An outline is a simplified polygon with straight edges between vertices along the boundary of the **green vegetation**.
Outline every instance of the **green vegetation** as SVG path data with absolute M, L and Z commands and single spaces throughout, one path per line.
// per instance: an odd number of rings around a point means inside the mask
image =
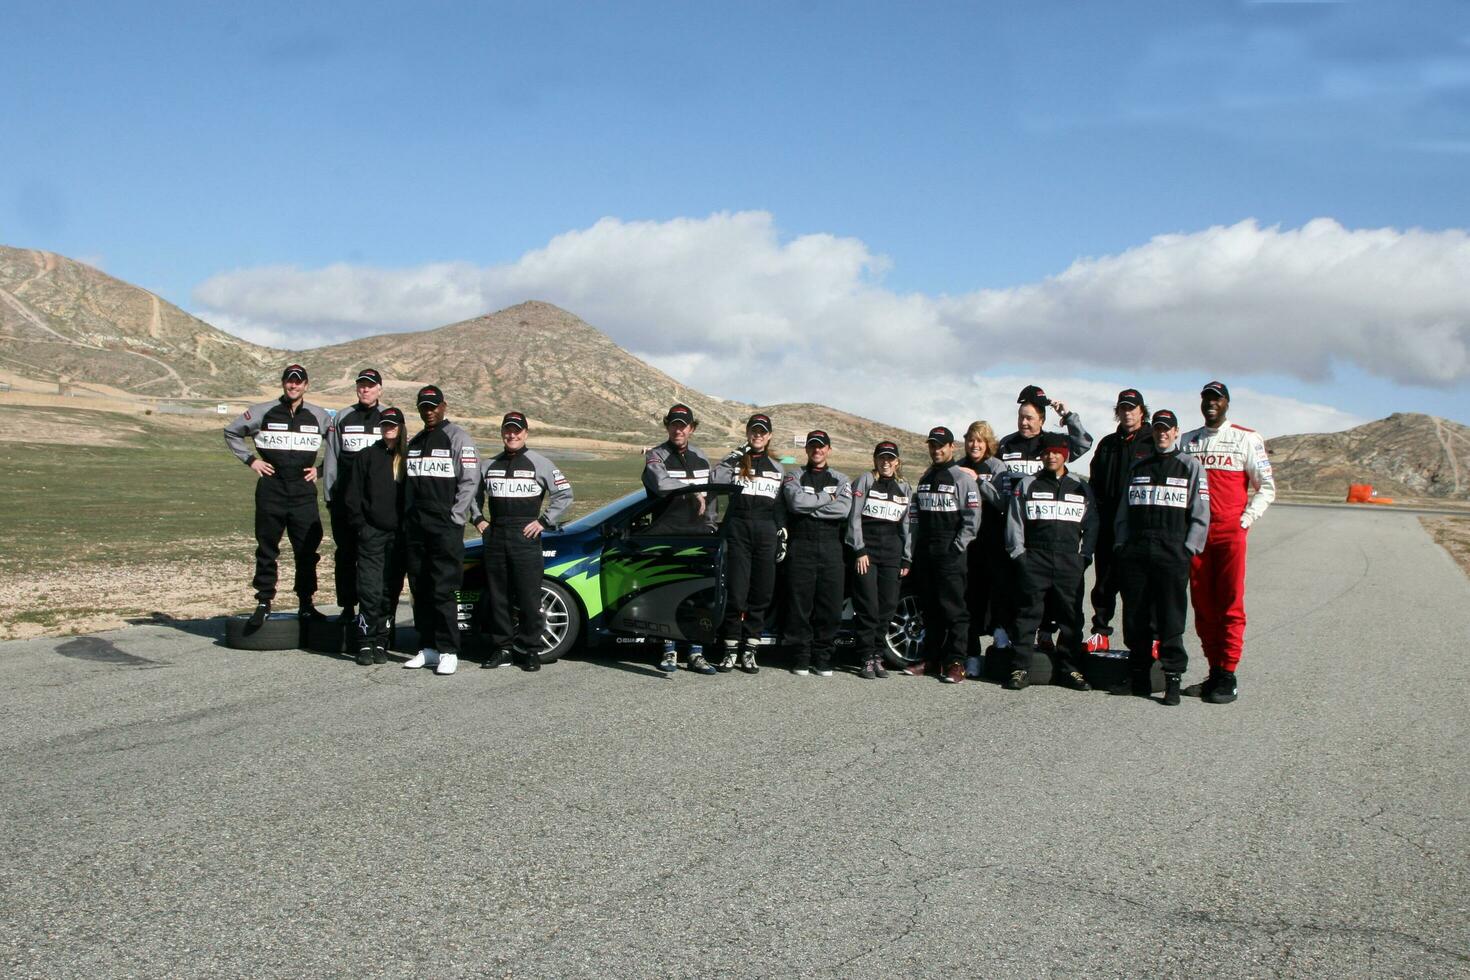
M 143 421 L 123 446 L 58 446 L 54 444 L 0 442 L 0 499 L 6 500 L 6 513 L 0 528 L 0 575 L 64 567 L 78 562 L 119 564 L 204 559 L 236 559 L 253 548 L 253 474 L 228 454 L 218 431 L 188 432 Z M 559 462 L 575 488 L 574 517 L 638 487 L 642 458 L 631 453 L 616 459 L 573 459 Z

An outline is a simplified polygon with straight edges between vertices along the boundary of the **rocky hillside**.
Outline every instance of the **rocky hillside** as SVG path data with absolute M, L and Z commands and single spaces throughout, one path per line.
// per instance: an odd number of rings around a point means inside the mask
M 1267 441 L 1278 485 L 1287 493 L 1346 495 L 1350 483 L 1370 483 L 1384 496 L 1427 497 L 1470 500 L 1470 426 L 1423 414 L 1399 413 L 1343 432 L 1283 436 Z
M 297 359 L 311 370 L 313 401 L 339 408 L 353 400 L 355 375 L 361 367 L 375 366 L 386 376 L 386 400 L 413 411 L 412 394 L 426 382 L 443 386 L 455 415 L 494 418 L 513 406 L 527 413 L 536 427 L 549 434 L 580 436 L 633 445 L 647 445 L 659 436 L 663 413 L 675 400 L 691 405 L 701 423 L 698 441 L 712 452 L 735 444 L 755 406 L 714 398 L 689 388 L 618 347 L 607 335 L 554 305 L 534 302 L 428 331 L 379 335 L 317 349 L 288 352 L 261 347 L 228 335 L 148 292 L 54 253 L 0 247 L 0 369 L 37 382 L 67 382 L 143 397 L 249 401 L 276 387 L 282 365 Z M 895 438 L 912 451 L 922 451 L 922 437 L 820 405 L 766 406 L 776 424 L 777 445 L 794 450 L 792 435 L 813 428 L 827 428 L 840 455 L 866 454 L 879 439 Z
M 55 253 L 0 247 L 0 368 L 37 381 L 93 383 L 138 395 L 168 398 L 228 398 L 257 392 L 263 378 L 278 370 L 279 354 L 220 331 L 149 292 Z

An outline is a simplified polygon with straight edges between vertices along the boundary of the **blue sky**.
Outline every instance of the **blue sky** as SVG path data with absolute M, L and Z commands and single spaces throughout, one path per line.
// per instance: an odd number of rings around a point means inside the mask
M 351 12 L 299 4 L 26 5 L 7 12 L 7 57 L 0 65 L 0 242 L 83 257 L 251 339 L 293 347 L 380 330 L 430 327 L 523 298 L 556 300 L 679 377 L 726 397 L 820 400 L 912 425 L 937 412 L 1006 415 L 1008 382 L 1031 376 L 1104 412 L 1107 388 L 1146 384 L 1176 400 L 1215 374 L 1233 379 L 1241 421 L 1329 428 L 1406 409 L 1470 419 L 1470 255 L 1460 230 L 1470 227 L 1470 6 L 1463 3 L 1112 3 L 1059 4 L 361 4 Z M 863 400 L 848 389 L 872 387 L 861 365 L 832 363 L 846 337 L 894 368 L 889 385 L 923 384 L 923 350 L 949 364 L 941 399 Z M 1235 355 L 1218 334 L 1236 330 L 1258 348 L 1288 330 L 1302 335 L 1280 358 Z M 1422 347 L 1427 336 L 1444 353 L 1385 365 L 1372 350 Z M 1085 259 L 1100 260 L 1083 290 L 1065 285 Z M 1239 390 L 1283 400 L 1257 415 Z M 1138 360 L 1079 350 L 1140 345 Z M 1330 219 L 1339 232 L 1297 236 L 1313 219 Z M 1159 328 L 1177 335 L 1168 350 L 1147 353 Z M 908 343 L 922 351 L 888 359 L 884 345 Z M 1223 270 L 1210 266 L 1222 241 L 1231 255 Z M 1346 288 L 1314 292 L 1338 270 Z M 1156 236 L 1180 236 L 1178 246 L 1149 248 Z M 1204 266 L 1204 283 L 1178 284 Z

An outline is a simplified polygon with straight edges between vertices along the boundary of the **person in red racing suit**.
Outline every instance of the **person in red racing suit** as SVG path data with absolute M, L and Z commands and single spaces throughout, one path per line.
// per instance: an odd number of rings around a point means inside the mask
M 1201 390 L 1201 411 L 1206 424 L 1181 437 L 1181 451 L 1196 457 L 1206 470 L 1210 492 L 1210 525 L 1205 549 L 1192 559 L 1190 587 L 1197 631 L 1210 667 L 1209 676 L 1202 684 L 1192 685 L 1183 692 L 1216 704 L 1230 703 L 1237 699 L 1236 671 L 1241 658 L 1245 625 L 1244 596 L 1248 530 L 1263 514 L 1275 496 L 1274 481 L 1263 438 L 1257 432 L 1228 421 L 1229 391 L 1223 382 L 1211 381 Z

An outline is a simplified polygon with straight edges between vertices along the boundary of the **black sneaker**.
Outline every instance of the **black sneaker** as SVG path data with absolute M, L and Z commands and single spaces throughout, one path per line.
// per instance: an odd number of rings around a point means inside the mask
M 315 607 L 313 601 L 307 600 L 301 603 L 298 610 L 298 618 L 304 622 L 310 620 L 325 620 L 326 617 Z
M 1203 696 L 1206 703 L 1219 704 L 1226 704 L 1234 702 L 1238 696 L 1237 682 L 1234 672 L 1221 669 L 1213 686 L 1209 693 Z
M 717 669 L 706 660 L 702 653 L 697 653 L 691 652 L 688 662 L 688 669 L 692 671 L 707 675 L 712 675 L 717 673 Z
M 1090 691 L 1091 687 L 1081 672 L 1074 670 L 1062 675 L 1058 679 L 1058 683 L 1078 691 Z
M 740 650 L 739 659 L 739 666 L 740 670 L 749 674 L 754 674 L 760 672 L 753 649 L 747 646 Z
M 1167 706 L 1176 706 L 1180 704 L 1181 675 L 1174 673 L 1166 673 L 1165 678 L 1165 690 L 1163 704 Z
M 374 652 L 374 648 L 370 645 L 360 647 L 356 656 L 356 664 L 363 666 L 367 666 L 373 664 Z
M 723 655 L 715 668 L 721 673 L 727 673 L 733 670 L 737 664 L 737 648 L 738 644 L 734 641 L 726 641 L 723 645 L 724 651 Z
M 270 602 L 259 602 L 255 609 L 247 620 L 247 626 L 252 629 L 259 629 L 264 623 L 270 612 Z
M 1196 697 L 1207 699 L 1217 683 L 1220 670 L 1211 666 L 1207 677 L 1204 681 L 1184 687 L 1181 693 L 1185 696 Z
M 522 669 L 527 672 L 537 672 L 542 668 L 542 664 L 539 654 L 535 652 L 516 651 L 515 655 L 520 661 Z
M 1003 685 L 1006 690 L 1019 691 L 1029 686 L 1029 675 L 1028 671 L 1022 670 L 1016 670 L 1011 672 Z
M 880 655 L 872 660 L 875 677 L 879 679 L 884 679 L 889 678 L 890 674 L 886 667 L 883 659 Z
M 510 664 L 512 660 L 512 654 L 510 650 L 505 649 L 501 649 L 482 661 L 480 665 L 481 669 L 496 669 Z
M 861 673 L 861 677 L 865 679 L 876 679 L 876 673 L 875 660 L 869 657 L 864 663 Z
M 373 663 L 381 665 L 387 663 L 387 648 L 381 645 L 375 645 L 373 649 Z

